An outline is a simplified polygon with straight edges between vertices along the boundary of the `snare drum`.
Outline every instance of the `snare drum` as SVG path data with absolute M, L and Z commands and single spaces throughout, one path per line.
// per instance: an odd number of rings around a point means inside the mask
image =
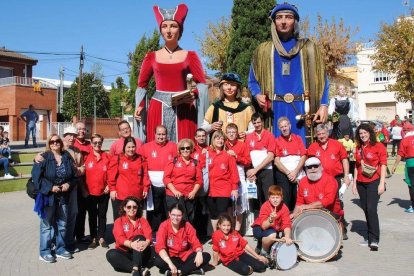
M 312 210 L 307 210 L 302 213 L 293 221 L 292 230 L 292 235 L 294 240 L 298 240 L 298 254 L 301 259 L 311 262 L 324 262 L 336 256 L 341 246 L 342 234 L 342 230 L 338 222 L 332 215 L 325 211 L 318 209 L 310 209 Z
M 292 268 L 297 262 L 297 255 L 298 257 L 297 248 L 295 244 L 293 244 L 289 245 L 289 246 L 284 243 L 280 242 L 275 242 L 272 246 L 270 252 L 270 257 L 277 269 L 282 270 L 287 270 Z

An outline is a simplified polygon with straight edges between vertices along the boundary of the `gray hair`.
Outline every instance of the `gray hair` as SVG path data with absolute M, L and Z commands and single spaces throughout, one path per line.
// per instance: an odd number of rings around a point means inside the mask
M 277 122 L 278 127 L 282 121 L 287 121 L 290 126 L 291 124 L 291 123 L 289 119 L 285 116 L 283 116 L 279 118 Z
M 323 130 L 327 130 L 325 131 L 329 132 L 329 126 L 327 124 L 323 123 L 319 124 L 318 124 L 315 129 L 316 132 L 322 131 Z

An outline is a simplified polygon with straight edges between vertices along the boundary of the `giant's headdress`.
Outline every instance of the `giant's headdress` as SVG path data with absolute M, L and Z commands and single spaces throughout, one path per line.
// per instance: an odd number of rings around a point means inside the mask
M 155 17 L 160 29 L 163 21 L 170 20 L 175 21 L 179 24 L 180 28 L 180 38 L 182 35 L 184 27 L 184 23 L 188 10 L 188 6 L 184 4 L 180 4 L 176 7 L 171 9 L 167 9 L 161 8 L 158 6 L 154 6 L 153 9 L 155 16 Z

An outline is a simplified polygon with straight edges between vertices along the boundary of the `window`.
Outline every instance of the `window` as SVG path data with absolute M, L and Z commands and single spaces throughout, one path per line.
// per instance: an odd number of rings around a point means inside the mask
M 14 76 L 13 75 L 13 69 L 11 68 L 4 67 L 0 67 L 0 78 L 5 78 Z
M 379 82 L 386 82 L 390 79 L 389 78 L 388 74 L 381 71 L 376 71 L 378 72 L 374 72 L 374 83 Z

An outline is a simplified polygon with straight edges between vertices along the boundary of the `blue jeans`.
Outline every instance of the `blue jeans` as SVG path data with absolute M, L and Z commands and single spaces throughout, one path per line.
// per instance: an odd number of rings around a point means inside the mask
M 8 158 L 4 157 L 0 158 L 0 169 L 2 164 L 4 168 L 4 173 L 7 174 L 10 172 L 8 170 L 9 162 Z
M 25 146 L 28 146 L 29 136 L 30 138 L 30 133 L 32 133 L 32 137 L 33 145 L 36 146 L 37 146 L 36 141 L 36 128 L 35 124 L 34 126 L 29 126 L 29 124 L 27 124 L 26 127 L 26 133 L 25 142 Z
M 78 214 L 77 196 L 78 198 L 77 190 L 78 188 L 76 184 L 75 186 L 70 193 L 68 204 L 67 221 L 67 234 L 65 240 L 68 249 L 70 250 L 74 250 L 76 245 L 75 242 L 74 234 L 76 222 L 77 212 Z
M 9 158 L 10 160 L 11 156 L 11 151 L 10 147 L 6 147 L 8 148 L 4 148 L 0 149 L 0 154 L 4 156 L 5 157 Z
M 60 254 L 66 251 L 65 242 L 66 229 L 67 221 L 67 206 L 64 202 L 63 198 L 56 197 L 53 206 L 45 207 L 46 214 L 46 218 L 40 220 L 40 241 L 39 252 L 40 256 L 51 254 L 51 249 L 54 236 L 56 239 L 55 243 L 56 247 L 56 253 Z

